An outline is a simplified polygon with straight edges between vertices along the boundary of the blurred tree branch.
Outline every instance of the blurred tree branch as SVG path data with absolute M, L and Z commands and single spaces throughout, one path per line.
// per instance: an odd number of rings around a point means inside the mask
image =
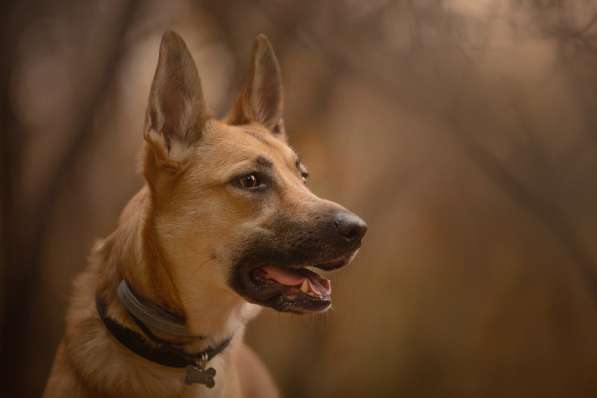
M 478 143 L 465 133 L 467 129 L 461 123 L 455 122 L 453 131 L 457 132 L 458 140 L 465 150 L 470 160 L 492 181 L 519 206 L 524 209 L 542 223 L 554 236 L 578 266 L 581 278 L 594 299 L 595 308 L 597 309 L 597 268 L 591 255 L 584 247 L 582 240 L 573 224 L 569 222 L 568 217 L 559 208 L 543 198 L 535 194 L 515 175 L 510 172 L 495 155 Z

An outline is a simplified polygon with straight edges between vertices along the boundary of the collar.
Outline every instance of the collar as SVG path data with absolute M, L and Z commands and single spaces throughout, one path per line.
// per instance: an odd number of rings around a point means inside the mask
M 132 288 L 126 280 L 122 280 L 117 289 L 117 295 L 121 303 L 132 318 L 142 330 L 146 334 L 153 340 L 162 343 L 167 342 L 156 337 L 151 330 L 158 332 L 162 335 L 174 338 L 178 341 L 191 342 L 195 340 L 201 340 L 205 338 L 204 336 L 197 336 L 189 333 L 186 326 L 186 320 L 184 316 L 162 307 L 140 297 Z
M 169 367 L 178 368 L 186 368 L 185 384 L 191 384 L 196 383 L 203 384 L 210 388 L 215 385 L 214 377 L 216 372 L 213 368 L 205 368 L 208 362 L 227 348 L 231 340 L 231 336 L 218 344 L 196 353 L 189 353 L 185 352 L 182 345 L 168 342 L 154 335 L 146 324 L 137 316 L 139 308 L 148 308 L 159 309 L 159 312 L 152 312 L 153 317 L 159 313 L 168 313 L 168 311 L 154 304 L 150 307 L 138 306 L 132 311 L 129 299 L 134 298 L 137 303 L 149 303 L 136 296 L 126 281 L 122 281 L 118 290 L 118 295 L 131 318 L 143 332 L 145 336 L 130 329 L 110 318 L 107 313 L 107 306 L 101 297 L 96 296 L 96 307 L 99 315 L 106 328 L 118 342 L 139 356 L 158 364 Z M 162 318 L 163 324 L 173 323 L 186 332 L 186 328 L 182 320 L 175 321 L 172 317 Z M 169 333 L 178 336 L 182 337 L 205 338 L 201 336 L 192 336 L 187 334 Z M 125 294 L 129 298 L 123 300 L 121 290 L 129 290 Z M 170 330 L 175 331 L 176 327 Z

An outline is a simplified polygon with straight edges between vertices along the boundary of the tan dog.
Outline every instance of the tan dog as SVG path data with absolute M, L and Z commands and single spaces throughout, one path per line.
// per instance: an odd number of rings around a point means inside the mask
M 287 145 L 282 115 L 282 86 L 278 63 L 268 40 L 262 35 L 256 41 L 249 76 L 234 107 L 224 121 L 215 120 L 207 110 L 194 61 L 182 39 L 170 31 L 163 36 L 146 118 L 143 171 L 147 183 L 125 208 L 116 231 L 94 246 L 86 271 L 76 279 L 74 294 L 67 316 L 66 334 L 59 347 L 44 397 L 277 397 L 276 389 L 262 363 L 242 341 L 244 325 L 258 313 L 260 306 L 298 313 L 325 311 L 331 305 L 330 282 L 305 266 L 331 270 L 351 262 L 366 231 L 366 223 L 342 207 L 313 195 L 306 186 L 307 172 L 294 151 Z

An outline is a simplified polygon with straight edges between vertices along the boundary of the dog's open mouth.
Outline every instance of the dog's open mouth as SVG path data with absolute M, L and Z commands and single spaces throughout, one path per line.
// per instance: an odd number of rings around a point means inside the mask
M 306 309 L 317 310 L 322 310 L 327 308 L 331 303 L 331 281 L 306 268 L 293 269 L 289 269 L 273 266 L 265 266 L 254 269 L 251 274 L 251 278 L 255 285 L 268 289 L 274 289 L 280 291 L 280 298 L 289 303 L 297 304 Z
M 279 311 L 299 313 L 312 312 L 321 312 L 327 310 L 331 305 L 331 281 L 312 270 L 316 268 L 328 271 L 347 265 L 354 257 L 356 252 L 346 257 L 320 264 L 302 267 L 289 267 L 273 265 L 265 265 L 246 269 L 238 269 L 239 272 L 236 285 L 237 289 L 248 301 L 273 308 Z

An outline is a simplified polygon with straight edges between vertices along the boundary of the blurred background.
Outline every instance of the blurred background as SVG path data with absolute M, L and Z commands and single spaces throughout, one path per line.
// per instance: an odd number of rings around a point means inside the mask
M 318 194 L 343 203 L 366 219 L 371 226 L 363 248 L 354 264 L 334 275 L 334 308 L 323 316 L 297 317 L 266 311 L 249 326 L 247 339 L 265 361 L 285 397 L 597 397 L 597 2 L 593 0 L 425 0 L 247 1 L 25 0 L 0 4 L 0 97 L 1 209 L 0 310 L 4 397 L 38 397 L 43 389 L 57 345 L 64 331 L 64 316 L 74 276 L 83 269 L 93 241 L 110 233 L 124 204 L 143 183 L 137 169 L 145 108 L 162 32 L 173 28 L 185 38 L 196 60 L 210 107 L 221 116 L 229 109 L 244 78 L 255 34 L 268 34 L 280 58 L 285 84 L 286 124 L 291 140 L 312 172 L 311 188 Z

